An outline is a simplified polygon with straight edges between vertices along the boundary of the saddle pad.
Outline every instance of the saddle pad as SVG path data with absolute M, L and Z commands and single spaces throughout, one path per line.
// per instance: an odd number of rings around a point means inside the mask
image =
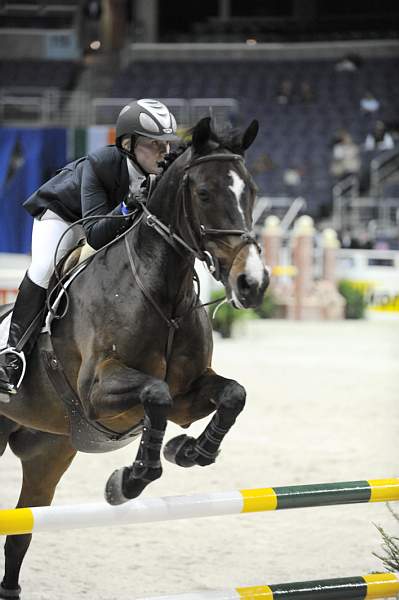
M 62 275 L 65 275 L 69 271 L 78 266 L 84 261 L 94 254 L 96 250 L 90 246 L 87 242 L 85 242 L 72 250 L 68 256 L 64 259 L 64 263 L 62 266 Z

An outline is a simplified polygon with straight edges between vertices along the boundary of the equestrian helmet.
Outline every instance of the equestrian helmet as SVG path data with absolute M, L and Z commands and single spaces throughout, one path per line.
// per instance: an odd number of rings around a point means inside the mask
M 157 100 L 151 99 L 141 99 L 131 102 L 123 107 L 118 117 L 116 125 L 116 139 L 119 140 L 125 135 L 134 136 L 142 136 L 154 139 L 169 141 L 179 141 L 179 137 L 176 134 L 176 121 L 174 116 L 165 105 Z

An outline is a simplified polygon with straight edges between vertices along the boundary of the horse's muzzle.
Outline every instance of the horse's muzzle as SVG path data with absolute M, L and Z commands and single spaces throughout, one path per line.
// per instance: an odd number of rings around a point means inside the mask
M 234 262 L 230 271 L 226 288 L 229 299 L 236 308 L 255 308 L 261 305 L 266 290 L 270 282 L 269 269 L 264 265 L 260 255 L 254 245 L 246 248 Z

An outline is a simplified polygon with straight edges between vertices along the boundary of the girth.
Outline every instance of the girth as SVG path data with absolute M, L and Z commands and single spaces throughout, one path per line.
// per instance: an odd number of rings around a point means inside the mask
M 69 415 L 70 427 L 70 437 L 72 445 L 79 451 L 90 453 L 106 452 L 115 450 L 126 446 L 142 433 L 143 420 L 125 432 L 119 433 L 111 430 L 98 422 L 88 418 L 77 395 L 68 380 L 61 364 L 55 353 L 50 334 L 46 333 L 41 336 L 43 347 L 40 352 L 46 372 L 56 392 L 63 402 Z

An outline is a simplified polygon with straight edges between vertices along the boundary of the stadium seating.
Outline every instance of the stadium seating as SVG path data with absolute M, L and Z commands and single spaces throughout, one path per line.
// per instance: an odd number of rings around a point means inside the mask
M 207 62 L 133 62 L 116 77 L 112 91 L 113 97 L 159 97 L 163 98 L 228 97 L 238 99 L 242 124 L 258 117 L 261 124 L 259 139 L 247 155 L 249 164 L 257 164 L 263 155 L 270 157 L 274 167 L 262 173 L 258 167 L 255 178 L 262 194 L 302 196 L 306 198 L 309 211 L 317 218 L 322 206 L 330 202 L 332 182 L 329 172 L 332 139 L 339 128 L 346 128 L 361 147 L 376 118 L 389 122 L 398 121 L 399 92 L 398 59 L 374 59 L 365 61 L 354 71 L 337 71 L 335 62 L 330 60 L 311 61 Z M 381 102 L 381 109 L 370 118 L 360 114 L 360 100 L 365 91 L 371 91 Z M 278 104 L 277 93 L 283 79 L 293 83 L 292 97 L 287 104 Z M 284 184 L 284 172 L 290 168 L 298 170 L 301 176 L 298 185 Z M 312 101 L 303 101 L 300 90 L 302 82 L 307 82 L 314 97 Z
M 72 89 L 74 83 L 78 72 L 81 67 L 77 63 L 73 61 L 35 60 L 0 60 L 0 77 L 1 87 L 12 88 L 16 88 L 20 87 L 25 88 L 29 87 L 42 88 L 47 88 L 51 87 L 56 88 L 61 91 Z

